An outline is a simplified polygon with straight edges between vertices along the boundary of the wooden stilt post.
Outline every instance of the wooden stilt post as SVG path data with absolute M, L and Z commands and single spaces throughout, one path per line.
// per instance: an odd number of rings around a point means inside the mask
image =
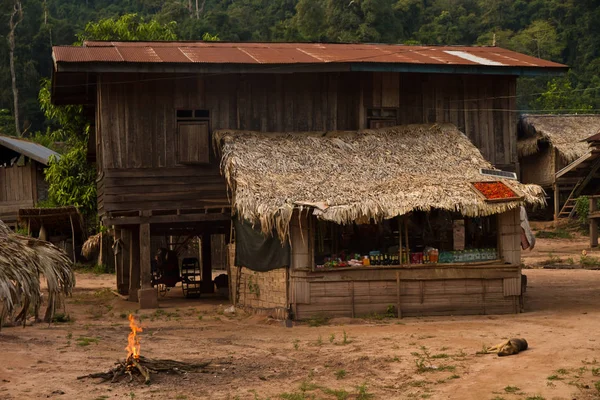
M 592 196 L 589 199 L 589 215 L 590 237 L 590 247 L 598 247 L 598 221 L 593 215 L 597 210 L 596 203 L 597 199 Z
M 140 308 L 145 309 L 158 307 L 158 296 L 156 288 L 152 288 L 151 257 L 150 224 L 148 223 L 142 223 L 140 226 L 139 236 L 140 250 L 139 255 L 140 264 L 141 286 L 138 297 Z
M 202 234 L 201 250 L 202 256 L 202 276 L 201 289 L 202 293 L 214 293 L 214 285 L 212 279 L 212 256 L 211 252 L 212 248 L 211 241 L 211 234 L 208 232 Z
M 130 265 L 129 280 L 129 301 L 136 302 L 138 301 L 138 291 L 141 287 L 140 270 L 140 242 L 139 227 L 135 227 L 131 232 L 129 244 Z
M 121 229 L 121 238 L 120 259 L 122 266 L 122 284 L 119 288 L 119 293 L 125 295 L 129 294 L 130 276 L 130 253 L 131 231 L 130 229 Z
M 559 217 L 560 209 L 560 191 L 557 183 L 555 183 L 554 186 L 554 221 L 557 222 Z
M 151 288 L 151 281 L 152 277 L 151 272 L 151 259 L 150 236 L 150 223 L 144 223 L 140 225 L 139 242 L 140 240 L 140 262 L 141 284 L 141 289 Z
M 404 220 L 404 232 L 406 248 L 407 258 L 407 264 L 410 264 L 411 260 L 410 259 L 410 251 L 408 233 L 408 217 L 405 217 Z
M 114 228 L 114 239 L 113 248 L 114 258 L 116 277 L 116 283 L 117 291 L 120 292 L 123 284 L 123 271 L 125 267 L 123 263 L 122 255 L 121 236 L 121 229 Z
M 402 216 L 398 216 L 398 224 L 399 244 L 399 264 L 402 265 L 404 264 L 403 259 L 403 253 L 402 248 L 403 250 L 403 245 L 402 228 L 403 230 L 402 221 Z

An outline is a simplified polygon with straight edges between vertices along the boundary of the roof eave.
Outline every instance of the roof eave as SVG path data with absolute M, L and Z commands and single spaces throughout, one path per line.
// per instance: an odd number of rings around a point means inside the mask
M 78 72 L 98 73 L 131 72 L 154 73 L 283 73 L 306 72 L 397 72 L 463 74 L 497 75 L 532 76 L 559 76 L 567 72 L 569 68 L 565 66 L 547 67 L 522 67 L 506 66 L 433 64 L 385 63 L 335 63 L 305 64 L 301 63 L 293 64 L 261 64 L 207 63 L 156 63 L 114 62 L 55 62 L 55 72 L 59 73 Z
M 0 145 L 16 152 L 24 155 L 37 162 L 44 165 L 44 166 L 48 166 L 49 162 L 49 159 L 46 159 L 36 154 L 26 150 L 7 142 L 2 142 Z M 56 154 L 53 154 L 58 158 L 60 158 L 60 155 Z

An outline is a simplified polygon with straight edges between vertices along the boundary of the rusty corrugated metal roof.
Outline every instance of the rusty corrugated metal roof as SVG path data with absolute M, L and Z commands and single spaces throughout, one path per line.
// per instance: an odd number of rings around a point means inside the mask
M 564 65 L 496 47 L 438 46 L 420 46 L 377 44 L 291 43 L 239 43 L 217 42 L 104 42 L 90 41 L 81 46 L 59 46 L 53 48 L 53 57 L 56 64 L 69 63 L 183 63 L 265 65 L 321 64 L 334 63 L 420 64 L 425 65 L 511 67 L 528 68 L 568 68 Z

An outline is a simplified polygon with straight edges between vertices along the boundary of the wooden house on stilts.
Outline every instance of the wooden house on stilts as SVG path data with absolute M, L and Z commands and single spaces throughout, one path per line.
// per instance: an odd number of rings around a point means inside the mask
M 52 98 L 55 104 L 82 104 L 95 109 L 93 151 L 98 170 L 98 206 L 101 219 L 129 249 L 121 273 L 132 300 L 138 300 L 143 308 L 157 306 L 157 293 L 151 286 L 151 237 L 161 235 L 197 235 L 202 237 L 202 291 L 211 291 L 211 234 L 224 233 L 234 245 L 230 265 L 230 293 L 235 304 L 283 317 L 305 318 L 318 313 L 351 316 L 393 309 L 399 315 L 417 315 L 518 312 L 522 304 L 519 206 L 545 203 L 540 186 L 520 184 L 514 177 L 519 168 L 517 152 L 516 78 L 523 75 L 550 75 L 564 73 L 565 66 L 494 47 L 442 47 L 360 44 L 151 42 L 87 42 L 81 47 L 55 47 Z

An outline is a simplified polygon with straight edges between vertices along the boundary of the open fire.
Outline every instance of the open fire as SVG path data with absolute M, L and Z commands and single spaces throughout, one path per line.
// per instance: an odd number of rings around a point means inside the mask
M 124 349 L 128 351 L 127 358 L 128 361 L 132 357 L 137 360 L 139 360 L 140 354 L 140 343 L 139 338 L 137 334 L 138 332 L 142 332 L 143 330 L 140 326 L 136 324 L 135 317 L 131 314 L 129 314 L 129 324 L 131 331 L 128 336 L 128 346 Z
M 138 333 L 143 332 L 142 328 L 136 321 L 134 316 L 131 313 L 128 318 L 130 330 L 127 341 L 127 358 L 123 361 L 118 361 L 113 368 L 106 372 L 94 373 L 78 377 L 78 379 L 89 378 L 102 378 L 102 382 L 111 381 L 112 383 L 120 381 L 126 375 L 131 383 L 135 377 L 144 377 L 144 383 L 149 384 L 151 380 L 151 374 L 166 373 L 186 374 L 188 372 L 201 371 L 210 364 L 210 361 L 198 363 L 187 363 L 165 359 L 150 359 L 140 355 L 140 338 Z

